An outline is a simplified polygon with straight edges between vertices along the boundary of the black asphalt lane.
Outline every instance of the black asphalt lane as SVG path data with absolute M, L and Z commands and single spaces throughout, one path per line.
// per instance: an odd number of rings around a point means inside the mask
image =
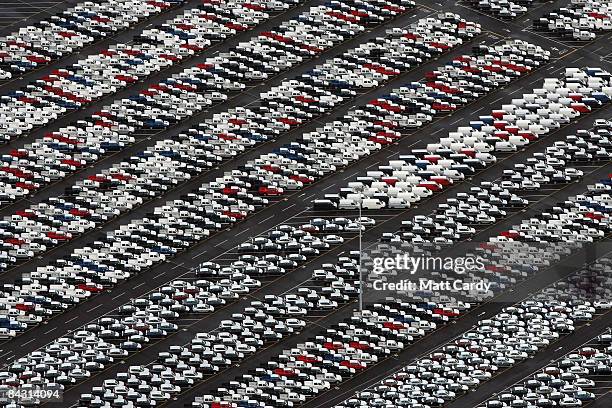
M 587 408 L 608 408 L 612 407 L 612 392 L 608 392 L 586 406 L 584 407 Z
M 79 0 L 2 0 L 0 3 L 0 36 L 10 35 L 21 27 L 37 22 L 77 4 Z
M 50 336 L 44 334 L 55 327 L 68 331 L 88 321 L 79 317 L 83 311 L 96 307 L 96 314 L 105 313 L 125 302 L 129 297 L 117 295 L 130 293 L 134 298 L 179 275 L 187 268 L 209 259 L 225 247 L 229 248 L 238 242 L 233 241 L 229 243 L 227 241 L 244 233 L 243 237 L 253 236 L 284 220 L 307 206 L 306 199 L 310 199 L 322 191 L 344 185 L 350 178 L 365 170 L 387 162 L 389 157 L 407 149 L 414 141 L 414 137 L 406 137 L 397 145 L 393 145 L 335 174 L 308 188 L 294 194 L 282 201 L 250 217 L 233 228 L 230 236 L 222 233 L 194 247 L 179 258 L 190 260 L 179 267 L 171 263 L 160 265 L 115 287 L 112 291 L 102 294 L 78 307 L 48 321 L 48 324 L 33 329 L 16 339 L 5 343 L 2 348 L 13 352 L 16 357 L 39 347 L 61 333 L 55 331 Z M 463 114 L 500 105 L 499 101 L 488 101 L 498 96 L 491 95 L 457 112 L 453 116 L 447 117 L 417 132 L 420 137 L 417 144 L 422 146 L 441 137 L 432 128 L 448 129 L 454 127 L 457 115 L 463 118 L 463 124 L 469 120 Z M 36 266 L 48 264 L 51 256 L 55 258 L 69 254 L 77 245 L 72 243 L 54 250 L 49 256 L 34 261 L 8 272 L 1 277 L 3 282 L 12 282 L 23 272 L 34 270 Z M 124 223 L 124 218 L 114 222 L 102 231 L 96 231 L 76 241 L 82 246 L 103 236 L 103 232 Z M 545 77 L 546 73 L 536 72 L 518 81 L 506 89 L 496 92 L 505 94 L 511 89 L 521 90 L 521 84 L 532 80 L 533 76 Z M 435 205 L 453 194 L 456 189 L 468 184 L 461 183 L 436 196 L 431 202 Z M 579 120 L 576 128 L 589 128 L 593 120 L 587 116 Z M 147 209 L 145 205 L 130 216 L 135 218 L 145 216 Z M 433 206 L 427 208 L 427 204 L 422 204 L 415 210 L 430 213 Z M 373 95 L 367 95 L 356 103 L 366 103 Z M 187 188 L 170 198 L 177 197 L 191 189 Z M 557 61 L 543 71 L 548 71 L 560 62 Z M 343 108 L 339 115 L 342 116 L 347 108 Z M 202 253 L 202 249 L 207 249 L 208 253 Z M 544 140 L 554 136 L 549 134 Z M 418 79 L 422 74 L 413 78 Z

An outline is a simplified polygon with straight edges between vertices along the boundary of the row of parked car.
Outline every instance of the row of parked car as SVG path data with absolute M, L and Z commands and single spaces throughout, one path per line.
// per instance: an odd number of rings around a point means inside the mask
M 185 0 L 109 0 L 111 1 L 94 2 L 88 1 L 82 2 L 48 18 L 21 28 L 17 31 L 0 38 L 0 79 L 4 80 L 47 64 L 53 60 L 77 52 L 85 46 L 113 34 L 118 31 L 126 29 L 154 15 L 165 11 L 183 2 Z
M 20 221 L 24 215 L 31 215 L 29 222 L 56 234 L 72 234 L 68 239 L 169 189 L 178 183 L 197 175 L 263 141 L 273 139 L 301 123 L 325 112 L 355 94 L 354 90 L 332 88 L 328 90 L 324 85 L 312 84 L 308 80 L 323 78 L 343 70 L 361 79 L 368 77 L 364 67 L 369 64 L 378 64 L 379 69 L 389 69 L 381 62 L 395 51 L 407 55 L 416 54 L 415 62 L 406 62 L 405 69 L 443 51 L 428 44 L 435 39 L 461 41 L 447 32 L 457 29 L 456 25 L 429 18 L 417 21 L 412 27 L 426 31 L 434 24 L 441 28 L 432 35 L 426 34 L 420 40 L 403 42 L 407 30 L 392 30 L 388 37 L 361 46 L 344 54 L 342 58 L 317 67 L 313 73 L 296 80 L 289 80 L 265 93 L 257 105 L 249 108 L 236 108 L 214 115 L 196 128 L 156 143 L 151 149 L 139 153 L 128 160 L 78 182 L 67 189 L 66 194 L 56 205 L 52 199 L 13 215 L 13 221 Z M 306 152 L 299 159 L 294 152 L 299 146 L 284 147 L 272 156 L 292 161 L 285 175 L 259 172 L 254 169 L 237 169 L 235 174 L 227 174 L 228 181 L 241 177 L 259 195 L 278 195 L 285 189 L 299 188 L 326 173 L 380 147 L 376 142 L 363 137 L 352 142 L 355 146 L 355 153 L 344 158 L 346 151 L 341 149 L 327 153 L 309 141 L 303 148 L 316 149 L 318 158 Z M 29 258 L 48 249 L 48 242 L 44 247 L 33 245 L 27 234 L 9 234 L 14 241 L 5 243 L 12 246 L 5 255 L 5 262 L 10 266 L 11 256 L 17 261 Z M 350 66 L 347 60 L 363 54 L 379 42 L 388 40 L 390 50 L 378 53 Z M 380 74 L 374 70 L 370 70 L 376 81 L 382 81 L 394 74 Z M 51 216 L 51 220 L 33 220 L 40 212 Z M 352 79 L 345 79 L 352 88 L 362 88 Z M 431 54 L 418 48 L 431 47 Z M 19 178 L 13 175 L 11 182 L 18 183 Z
M 502 19 L 513 19 L 527 12 L 529 7 L 536 3 L 534 0 L 514 0 L 516 1 L 508 0 L 464 0 L 465 5 Z
M 598 386 L 598 380 L 604 376 L 612 375 L 612 330 L 608 328 L 589 343 L 572 351 L 561 359 L 547 366 L 513 386 L 504 390 L 497 396 L 480 405 L 481 408 L 527 407 L 531 405 L 537 407 L 552 407 L 556 406 L 569 407 L 579 407 L 584 406 L 597 397 L 592 391 Z
M 411 154 L 400 155 L 399 159 L 371 171 L 349 184 L 338 193 L 326 195 L 324 199 L 315 202 L 315 208 L 353 208 L 376 209 L 392 207 L 407 208 L 410 204 L 483 169 L 496 161 L 495 152 L 503 153 L 512 152 L 562 126 L 581 114 L 587 113 L 609 101 L 612 94 L 608 72 L 595 68 L 579 69 L 567 68 L 563 79 L 549 78 L 544 80 L 543 88 L 538 88 L 493 111 L 488 115 L 481 115 L 467 126 L 458 127 L 455 132 L 450 132 L 436 143 L 428 143 L 425 149 L 412 149 Z M 577 160 L 592 158 L 596 160 L 605 160 L 610 157 L 605 146 L 582 144 L 577 153 Z M 560 158 L 552 158 L 553 163 L 559 163 Z M 503 185 L 515 186 L 510 182 Z M 533 184 L 525 183 L 526 188 Z
M 588 300 L 576 298 L 565 301 L 558 298 L 566 296 L 567 281 L 561 281 L 545 289 L 548 294 L 525 300 L 504 309 L 492 317 L 478 322 L 475 328 L 464 333 L 458 338 L 426 356 L 418 359 L 391 375 L 340 403 L 335 407 L 363 407 L 370 406 L 393 407 L 398 406 L 415 407 L 440 407 L 476 388 L 504 370 L 533 357 L 561 338 L 573 332 L 576 326 L 590 321 L 596 313 L 608 310 L 611 304 L 596 307 Z M 512 388 L 515 392 L 503 393 L 484 407 L 490 408 L 513 407 L 580 407 L 582 403 L 593 399 L 594 395 L 580 389 L 592 385 L 581 376 L 586 371 L 572 368 L 580 365 L 579 361 L 585 359 L 606 373 L 611 371 L 610 361 L 606 358 L 599 362 L 590 355 L 566 363 L 562 368 L 569 374 L 556 381 L 553 372 L 548 376 L 536 374 L 538 383 L 533 382 Z M 599 275 L 602 281 L 607 282 L 608 288 L 612 282 L 609 269 L 605 275 Z M 521 399 L 525 400 L 521 404 L 514 402 Z
M 164 24 L 143 31 L 129 43 L 117 43 L 97 54 L 92 54 L 68 67 L 54 70 L 48 75 L 34 81 L 20 90 L 11 92 L 1 98 L 0 113 L 4 118 L 1 135 L 5 143 L 17 136 L 25 134 L 34 127 L 47 124 L 68 111 L 73 111 L 105 95 L 116 93 L 118 90 L 204 50 L 214 42 L 222 41 L 239 32 L 251 29 L 260 22 L 271 17 L 266 11 L 268 2 L 260 1 L 245 3 L 224 2 L 219 4 L 207 3 L 188 10 Z M 171 97 L 155 101 L 153 108 L 168 108 L 167 114 L 176 114 L 167 103 L 172 103 Z M 282 10 L 295 4 L 298 0 L 287 0 L 273 8 Z M 144 116 L 140 127 L 158 123 Z M 60 152 L 72 149 L 64 144 L 63 148 L 54 148 Z M 124 133 L 134 123 L 123 123 Z M 182 104 L 178 112 L 193 108 Z M 139 99 L 133 98 L 123 104 L 137 103 Z M 223 84 L 222 78 L 218 78 L 219 85 Z M 55 138 L 54 143 L 62 141 Z M 186 91 L 194 89 L 178 89 Z
M 176 331 L 181 317 L 210 312 L 260 287 L 262 279 L 270 279 L 289 272 L 311 257 L 331 248 L 337 240 L 331 232 L 310 232 L 322 225 L 315 220 L 302 226 L 280 225 L 265 234 L 248 240 L 254 247 L 241 246 L 235 260 L 223 264 L 204 262 L 195 272 L 195 279 L 175 280 L 140 298 L 134 299 L 109 314 L 96 319 L 68 335 L 55 340 L 43 348 L 14 361 L 0 373 L 0 387 L 29 386 L 41 385 L 62 388 L 81 381 L 156 340 Z M 263 345 L 300 329 L 305 323 L 299 318 L 315 310 L 331 310 L 355 295 L 358 290 L 348 282 L 339 282 L 316 290 L 309 288 L 281 296 L 266 296 L 263 302 L 254 302 L 241 313 L 222 323 L 216 331 L 197 335 L 190 348 L 193 353 L 183 362 L 192 366 L 190 370 L 182 370 L 183 353 L 187 348 L 171 347 L 168 353 L 160 354 L 158 363 L 179 369 L 171 379 L 161 372 L 168 373 L 169 369 L 159 370 L 160 365 L 142 369 L 164 380 L 148 382 L 152 377 L 136 376 L 145 381 L 125 382 L 130 391 L 112 388 L 127 379 L 120 374 L 114 384 L 110 379 L 103 390 L 95 388 L 81 399 L 92 406 L 101 406 L 95 401 L 112 401 L 123 398 L 142 406 L 154 405 L 156 400 L 165 399 L 168 393 L 174 394 L 177 385 L 186 386 L 252 353 Z M 35 284 L 40 283 L 51 289 L 57 276 L 57 267 L 50 266 L 24 277 L 20 290 L 37 294 L 36 306 L 46 306 L 45 301 L 52 302 Z M 350 226 L 360 221 L 352 219 L 337 219 L 338 224 L 346 226 L 345 231 L 356 231 Z M 363 225 L 371 225 L 372 220 L 362 219 Z M 18 318 L 12 317 L 12 325 L 20 324 Z M 357 267 L 354 257 L 349 259 Z M 17 290 L 5 286 L 4 290 Z M 133 367 L 128 374 L 135 374 Z
M 118 101 L 100 110 L 87 119 L 46 134 L 45 137 L 3 156 L 4 165 L 0 170 L 3 175 L 3 190 L 0 201 L 12 201 L 32 193 L 42 186 L 61 179 L 68 174 L 96 161 L 104 154 L 122 150 L 126 145 L 134 142 L 134 133 L 144 128 L 163 129 L 215 103 L 225 100 L 228 93 L 243 90 L 246 85 L 254 80 L 250 74 L 257 72 L 267 75 L 276 74 L 362 31 L 369 25 L 380 20 L 364 18 L 348 22 L 338 16 L 345 16 L 340 11 L 347 7 L 345 3 L 334 3 L 328 6 L 316 6 L 281 27 L 240 44 L 228 52 L 208 59 L 205 63 L 188 68 L 166 80 L 129 98 Z M 382 4 L 372 1 L 369 5 L 372 13 L 381 18 L 390 18 L 389 11 L 385 12 L 384 5 L 393 3 L 386 1 Z M 288 113 L 270 120 L 280 127 L 295 122 L 295 118 Z M 305 30 L 313 37 L 294 44 L 283 42 L 277 38 L 302 38 L 296 33 Z M 316 51 L 304 49 L 306 42 L 315 42 L 315 38 L 323 41 Z M 383 75 L 373 69 L 387 70 L 385 64 L 372 67 L 370 75 Z M 406 3 L 402 0 L 394 0 L 399 3 Z M 312 13 L 318 18 L 309 18 Z
M 564 40 L 577 41 L 590 41 L 595 39 L 597 35 L 612 30 L 612 8 L 608 2 L 596 1 L 572 0 L 569 6 L 557 9 L 548 13 L 541 17 L 533 20 L 533 27 L 537 30 L 546 32 L 552 35 L 560 37 Z

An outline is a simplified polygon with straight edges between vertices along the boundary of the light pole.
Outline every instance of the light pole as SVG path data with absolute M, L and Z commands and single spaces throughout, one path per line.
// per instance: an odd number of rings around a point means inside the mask
M 359 223 L 358 221 L 359 229 L 359 280 L 360 284 L 359 291 L 359 308 L 360 314 L 363 310 L 363 299 L 364 285 L 362 271 L 362 257 L 363 259 L 362 252 L 362 210 L 363 196 L 359 202 Z

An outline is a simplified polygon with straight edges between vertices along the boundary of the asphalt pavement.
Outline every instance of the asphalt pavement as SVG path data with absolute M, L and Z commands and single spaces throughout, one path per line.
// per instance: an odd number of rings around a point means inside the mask
M 537 86 L 545 77 L 558 76 L 566 66 L 598 66 L 612 71 L 612 63 L 605 57 L 612 52 L 610 34 L 601 35 L 594 41 L 580 46 L 564 43 L 531 29 L 529 20 L 553 8 L 565 6 L 569 1 L 544 2 L 513 22 L 501 21 L 468 8 L 461 3 L 428 1 L 387 25 L 402 27 L 419 18 L 442 10 L 456 12 L 468 20 L 480 22 L 484 31 L 481 36 L 441 57 L 399 76 L 383 86 L 364 93 L 320 118 L 243 154 L 143 205 L 128 214 L 51 251 L 44 256 L 21 265 L 0 276 L 0 283 L 12 282 L 23 273 L 69 254 L 73 249 L 84 246 L 130 220 L 142 217 L 157 205 L 180 196 L 259 155 L 298 138 L 303 134 L 344 115 L 347 111 L 408 82 L 421 79 L 426 72 L 460 54 L 467 54 L 471 46 L 482 41 L 490 43 L 509 38 L 519 38 L 550 49 L 555 56 L 548 65 L 410 134 L 393 144 L 302 190 L 292 193 L 225 231 L 220 232 L 177 256 L 171 261 L 154 267 L 58 316 L 10 341 L 0 344 L 0 360 L 9 362 L 41 347 L 59 336 L 63 335 L 172 280 L 181 277 L 193 277 L 192 269 L 202 262 L 227 256 L 237 244 L 250 237 L 258 235 L 281 223 L 305 219 L 317 214 L 309 210 L 312 200 L 339 189 L 349 181 L 400 154 L 436 141 L 447 132 Z M 309 408 L 329 407 L 458 336 L 481 320 L 498 312 L 502 307 L 553 283 L 559 276 L 541 273 L 515 287 L 514 291 L 502 294 L 412 345 L 402 352 L 303 405 Z M 265 295 L 283 293 L 308 281 L 313 269 L 325 262 L 333 262 L 339 254 L 357 248 L 357 240 L 354 236 L 344 243 L 292 272 L 266 283 L 261 289 L 211 314 L 194 318 L 178 332 L 157 342 L 66 392 L 64 407 L 76 401 L 78 395 L 133 364 L 148 364 L 170 345 L 187 343 L 195 332 L 213 330 L 221 320 L 241 311 L 249 302 Z M 144 139 L 115 155 L 106 157 L 94 165 L 38 192 L 29 200 L 35 202 L 61 194 L 67 185 L 120 161 L 168 136 L 189 128 L 218 112 L 255 101 L 258 94 L 288 78 L 295 77 L 327 59 L 382 34 L 387 27 L 380 26 L 343 43 L 316 58 L 252 88 L 224 104 L 220 104 L 173 127 Z M 379 224 L 365 233 L 364 241 L 374 241 L 384 232 L 393 232 L 401 221 L 418 214 L 428 214 L 448 198 L 484 180 L 497 180 L 503 171 L 577 130 L 589 128 L 595 118 L 611 118 L 611 104 L 546 136 L 522 150 L 504 157 L 481 173 L 444 191 L 408 210 L 380 214 Z M 580 344 L 595 336 L 611 323 L 609 312 L 557 342 L 547 350 L 503 373 L 447 406 L 454 408 L 472 407 Z M 321 1 L 308 1 L 303 4 L 258 26 L 255 30 L 240 34 L 181 64 L 153 76 L 36 131 L 1 148 L 0 153 L 29 142 L 47 132 L 87 116 L 109 101 L 132 94 L 169 75 L 275 26 Z M 356 306 L 352 303 L 309 324 L 305 330 L 265 349 L 236 367 L 231 367 L 182 394 L 166 405 L 178 407 L 270 359 L 284 349 L 296 344 L 347 317 Z M 559 201 L 583 191 L 587 184 L 611 172 L 611 163 L 601 163 L 600 167 L 593 168 L 581 182 L 568 185 L 534 198 L 530 208 L 511 215 L 477 234 L 473 241 L 482 240 L 544 210 Z M 43 75 L 52 69 L 72 63 L 88 54 L 98 52 L 113 42 L 127 41 L 146 26 L 162 22 L 199 2 L 189 1 L 178 9 L 156 16 L 133 29 L 86 48 L 81 54 L 62 59 L 17 81 L 0 85 L 1 94 Z M 604 394 L 588 407 L 612 407 L 610 394 Z M 6 215 L 26 206 L 29 201 L 23 200 L 0 210 L 0 215 Z M 349 212 L 338 212 L 338 215 L 356 215 Z

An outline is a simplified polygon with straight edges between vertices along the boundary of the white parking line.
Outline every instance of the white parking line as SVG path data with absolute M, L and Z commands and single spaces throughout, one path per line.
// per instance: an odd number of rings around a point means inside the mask
M 565 69 L 565 66 L 563 66 L 555 70 L 551 71 L 551 75 L 553 73 L 555 73 L 564 69 Z
M 328 186 L 321 190 L 321 191 L 325 191 L 335 186 L 335 184 L 330 184 L 332 185 Z
M 353 173 L 350 175 L 342 179 L 345 180 L 349 180 L 347 179 L 351 178 L 356 175 L 360 173 L 358 172 L 354 172 L 356 173 Z
M 208 251 L 206 249 L 201 252 L 197 254 L 193 257 L 194 259 L 201 256 Z
M 541 78 L 536 78 L 536 79 L 530 82 L 529 83 L 530 86 L 536 83 L 541 81 Z
M 126 292 L 122 292 L 122 293 L 117 295 L 114 297 L 112 297 L 112 300 L 114 300 L 124 295 L 125 295 Z
M 282 211 L 282 212 L 286 211 L 291 208 L 295 206 L 297 204 L 290 204 L 292 205 L 288 206 L 280 211 Z
M 88 310 L 87 312 L 90 312 L 102 306 L 102 304 L 98 304 L 100 305 L 97 305 Z
M 276 215 L 272 215 L 268 217 L 263 220 L 262 219 L 259 223 L 258 221 L 258 224 L 261 224 L 269 220 L 275 216 Z

